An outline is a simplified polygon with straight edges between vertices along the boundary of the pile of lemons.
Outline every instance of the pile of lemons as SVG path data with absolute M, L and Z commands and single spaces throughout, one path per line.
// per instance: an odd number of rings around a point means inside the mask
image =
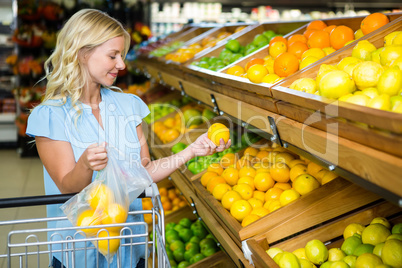
M 384 46 L 378 48 L 367 40 L 360 41 L 354 46 L 351 56 L 343 58 L 340 62 L 335 65 L 322 64 L 315 79 L 311 78 L 301 78 L 293 82 L 289 87 L 292 89 L 318 95 L 329 98 L 364 106 L 398 113 L 402 113 L 402 31 L 395 31 L 385 36 L 384 41 Z
M 359 223 L 350 223 L 344 230 L 343 236 L 344 240 L 342 244 L 341 248 L 327 248 L 324 243 L 319 240 L 315 239 L 309 241 L 304 248 L 299 248 L 292 252 L 287 252 L 277 247 L 270 248 L 265 252 L 281 267 L 309 267 L 313 268 L 319 265 L 322 268 L 347 268 L 351 267 L 362 268 L 379 267 L 383 268 L 390 267 L 402 267 L 402 223 L 397 223 L 391 229 L 391 224 L 386 218 L 380 217 L 375 217 L 367 227 Z
M 277 147 L 273 147 L 267 144 L 263 144 L 256 147 L 251 146 L 246 148 L 241 159 L 235 154 L 230 154 L 233 157 L 223 156 L 220 163 L 214 163 L 210 165 L 200 179 L 200 183 L 221 203 L 223 207 L 229 211 L 233 217 L 241 223 L 244 227 L 272 212 L 288 204 L 309 193 L 337 177 L 335 173 L 329 171 L 317 164 L 306 159 L 302 159 L 283 148 Z
M 99 184 L 94 184 L 89 190 L 86 198 L 89 208 L 80 213 L 77 218 L 76 225 L 77 226 L 86 228 L 80 229 L 85 233 L 87 237 L 97 237 L 101 238 L 119 236 L 122 228 L 117 226 L 113 227 L 101 228 L 98 227 L 92 228 L 87 227 L 98 226 L 104 224 L 117 224 L 126 222 L 128 214 L 127 209 L 122 204 L 116 203 L 113 191 L 109 187 L 101 183 Z M 120 245 L 120 239 L 103 239 L 93 243 L 103 255 L 107 255 L 108 251 L 112 255 L 117 252 Z

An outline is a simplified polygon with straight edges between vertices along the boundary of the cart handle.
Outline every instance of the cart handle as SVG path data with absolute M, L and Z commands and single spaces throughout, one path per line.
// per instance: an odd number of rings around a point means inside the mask
M 77 194 L 75 193 L 73 194 L 64 194 L 54 195 L 34 196 L 11 198 L 0 199 L 0 209 L 3 208 L 24 207 L 31 206 L 44 205 L 59 204 L 64 203 Z M 139 198 L 144 198 L 145 196 L 145 191 L 138 197 Z

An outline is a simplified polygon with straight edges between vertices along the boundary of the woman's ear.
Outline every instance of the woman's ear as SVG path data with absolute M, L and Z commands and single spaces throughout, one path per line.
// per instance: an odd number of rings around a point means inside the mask
M 87 59 L 87 53 L 84 52 L 83 49 L 80 49 L 78 53 L 78 59 L 80 63 L 86 63 Z

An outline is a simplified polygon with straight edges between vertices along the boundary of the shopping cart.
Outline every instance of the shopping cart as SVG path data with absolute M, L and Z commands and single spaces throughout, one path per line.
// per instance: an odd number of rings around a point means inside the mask
M 86 227 L 84 228 L 100 228 L 99 233 L 109 227 L 122 227 L 119 236 L 98 237 L 100 236 L 86 238 L 82 227 L 25 229 L 12 231 L 8 232 L 7 246 L 7 253 L 0 256 L 0 260 L 6 258 L 8 267 L 48 267 L 49 263 L 41 263 L 40 256 L 47 255 L 52 259 L 53 254 L 57 253 L 61 254 L 61 263 L 66 267 L 89 267 L 86 261 L 75 259 L 75 253 L 79 251 L 85 251 L 95 249 L 94 245 L 98 245 L 99 241 L 106 240 L 108 247 L 108 254 L 110 254 L 109 245 L 118 239 L 121 241 L 120 246 L 116 254 L 117 258 L 117 266 L 122 267 L 121 251 L 123 247 L 130 247 L 130 252 L 132 252 L 132 247 L 138 245 L 145 245 L 145 256 L 150 256 L 145 262 L 147 267 L 170 267 L 165 247 L 164 220 L 164 213 L 158 189 L 155 183 L 154 183 L 142 193 L 139 198 L 150 197 L 154 206 L 150 210 L 130 211 L 129 214 L 148 214 L 152 215 L 152 240 L 149 240 L 149 232 L 148 223 L 144 222 L 137 222 L 105 225 Z M 39 196 L 16 198 L 0 199 L 0 208 L 5 208 L 57 204 L 64 203 L 75 194 L 62 194 L 64 195 L 43 196 Z M 0 226 L 40 223 L 46 223 L 50 221 L 66 221 L 68 217 L 56 217 L 52 218 L 44 218 L 17 220 L 0 222 Z M 143 226 L 144 233 L 133 233 L 131 227 L 135 226 Z M 75 230 L 74 236 L 63 237 L 62 233 L 67 230 Z M 96 267 L 99 267 L 99 259 L 104 257 L 97 253 Z M 47 239 L 47 232 L 53 232 L 51 239 Z M 141 238 L 141 242 L 134 242 L 134 238 Z M 86 246 L 88 241 L 92 242 L 91 246 Z M 60 249 L 53 249 L 57 243 Z M 124 267 L 130 267 L 125 264 Z M 133 257 L 131 253 L 130 259 Z

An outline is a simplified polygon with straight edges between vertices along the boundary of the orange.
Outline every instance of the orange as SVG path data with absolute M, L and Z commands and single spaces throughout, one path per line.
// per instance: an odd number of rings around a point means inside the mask
M 227 70 L 226 74 L 232 75 L 239 76 L 245 73 L 245 71 L 243 67 L 236 65 L 231 67 Z
M 286 47 L 287 43 L 287 39 L 282 36 L 276 36 L 274 37 L 270 40 L 269 45 L 270 46 L 274 43 L 279 41 L 284 43 Z
M 323 169 L 323 167 L 313 162 L 310 162 L 307 166 L 307 173 L 315 177 L 316 177 L 317 173 Z
M 245 227 L 253 222 L 254 222 L 261 218 L 257 215 L 253 214 L 250 214 L 248 215 L 243 219 L 241 224 L 243 228 L 244 227 Z
M 214 172 L 210 171 L 208 171 L 204 173 L 201 177 L 201 184 L 205 187 L 206 187 L 210 179 L 214 177 L 218 176 L 218 174 Z
M 231 207 L 230 212 L 233 217 L 240 222 L 248 215 L 251 213 L 252 209 L 252 208 L 250 204 L 247 200 L 238 200 L 233 203 Z
M 253 147 L 250 146 L 245 149 L 243 154 L 246 155 L 256 156 L 259 150 Z
M 101 253 L 105 256 L 106 256 L 109 252 L 110 256 L 114 255 L 117 251 L 120 245 L 120 239 L 115 238 L 117 239 L 106 239 L 102 240 L 94 241 L 93 242 L 95 246 L 99 251 Z M 98 238 L 105 238 L 110 237 L 119 236 L 119 233 L 110 231 L 109 234 L 107 231 L 103 230 L 98 234 Z
M 381 13 L 373 13 L 369 15 L 362 20 L 360 27 L 364 35 L 365 35 L 372 32 L 385 25 L 388 23 L 389 23 L 389 18 L 385 15 Z
M 217 185 L 222 183 L 226 183 L 225 179 L 223 177 L 219 176 L 217 176 L 210 180 L 209 181 L 207 185 L 207 189 L 212 195 L 213 190 Z
M 296 55 L 297 58 L 300 59 L 303 53 L 309 48 L 306 43 L 300 41 L 296 41 L 292 43 L 291 43 L 288 48 L 288 52 L 293 54 Z
M 349 27 L 344 25 L 340 25 L 335 28 L 330 34 L 330 46 L 337 50 L 345 46 L 346 43 L 350 41 L 354 40 L 354 31 Z
M 307 26 L 307 29 L 321 30 L 325 29 L 328 25 L 324 22 L 321 20 L 315 20 L 311 21 Z
M 248 201 L 252 207 L 254 209 L 260 207 L 264 206 L 263 205 L 263 201 L 260 200 L 254 197 L 253 197 L 249 199 L 248 200 Z
M 260 200 L 264 202 L 265 200 L 265 192 L 256 190 L 253 193 L 253 198 Z
M 271 166 L 270 170 L 270 174 L 275 181 L 278 182 L 288 182 L 290 178 L 290 171 L 287 165 L 283 163 L 275 163 Z
M 256 174 L 256 170 L 253 167 L 249 166 L 246 166 L 242 167 L 239 171 L 239 177 L 243 177 L 248 176 L 254 178 Z
M 255 188 L 259 191 L 263 191 L 264 192 L 273 187 L 275 183 L 275 181 L 274 181 L 269 173 L 258 173 L 254 178 L 254 184 Z
M 302 174 L 297 177 L 293 183 L 293 186 L 296 191 L 300 194 L 303 195 L 307 194 L 316 189 L 320 187 L 320 183 L 312 176 L 308 174 Z
M 250 81 L 254 83 L 261 83 L 264 76 L 268 74 L 268 70 L 267 69 L 264 65 L 260 64 L 253 64 L 247 71 L 247 76 Z
M 257 208 L 254 208 L 251 212 L 250 214 L 253 215 L 258 215 L 259 217 L 263 217 L 267 215 L 270 211 L 267 208 L 261 207 Z
M 289 165 L 291 161 L 295 159 L 293 155 L 289 153 L 285 152 L 281 152 L 275 155 L 275 162 L 277 163 L 279 162 L 284 163 L 288 165 Z
M 302 174 L 306 174 L 308 173 L 307 168 L 307 166 L 303 164 L 298 164 L 294 166 L 290 169 L 290 179 L 293 183 L 298 176 Z
M 224 168 L 226 168 L 235 164 L 237 160 L 237 158 L 235 154 L 233 153 L 228 153 L 224 155 L 223 155 L 220 161 L 220 165 Z
M 269 162 L 269 160 L 270 152 L 266 151 L 259 151 L 255 157 L 258 161 L 265 162 Z
M 323 30 L 329 33 L 330 35 L 332 31 L 332 30 L 336 28 L 338 26 L 334 25 L 330 25 L 325 28 Z
M 208 44 L 208 43 L 214 39 L 214 37 L 210 36 L 208 36 L 204 38 L 201 40 L 201 45 L 204 46 Z
M 236 185 L 239 178 L 239 172 L 236 168 L 232 167 L 228 167 L 228 168 L 224 170 L 221 176 L 225 179 L 226 183 L 232 186 Z
M 165 211 L 169 211 L 172 210 L 172 206 L 173 207 L 171 202 L 169 201 L 164 201 L 166 202 L 162 202 L 162 206 Z
M 167 189 L 166 187 L 161 187 L 160 186 L 159 191 L 160 196 L 167 196 L 167 192 L 168 194 Z
M 326 172 L 322 177 L 321 184 L 323 185 L 337 178 L 339 176 L 332 172 Z
M 121 205 L 116 203 L 112 203 L 107 206 L 103 212 L 102 217 L 102 224 L 111 224 L 122 223 L 126 222 L 128 214 L 126 209 Z M 120 232 L 122 226 L 118 227 L 108 227 L 107 229 L 110 231 Z
M 242 199 L 247 200 L 251 198 L 252 198 L 253 194 L 253 190 L 251 186 L 247 184 L 243 183 L 242 184 L 238 184 L 233 187 L 233 190 L 239 193 L 242 198 Z
M 239 32 L 246 28 L 246 26 L 240 26 L 236 27 L 236 28 L 234 32 L 235 33 Z
M 263 173 L 269 173 L 269 167 L 264 167 L 269 165 L 266 163 L 268 162 L 261 162 L 263 163 L 262 167 L 261 167 L 257 169 L 256 170 L 256 174 Z
M 221 184 L 216 185 L 214 189 L 213 190 L 212 194 L 216 199 L 220 201 L 225 193 L 231 190 L 231 186 L 225 183 L 221 183 Z
M 211 125 L 208 130 L 208 138 L 217 146 L 221 145 L 220 144 L 220 140 L 223 139 L 224 143 L 226 144 L 228 141 L 230 137 L 230 132 L 229 130 L 224 124 L 220 123 L 215 123 Z
M 279 199 L 281 206 L 284 206 L 296 200 L 300 197 L 300 195 L 296 190 L 292 189 L 287 189 L 289 190 L 285 190 L 281 195 Z
M 306 38 L 307 40 L 311 35 L 311 34 L 315 32 L 316 31 L 318 30 L 312 29 L 308 29 L 304 31 L 303 34 Z
M 166 127 L 162 122 L 158 121 L 156 122 L 154 122 L 154 123 L 151 128 L 152 128 L 152 129 L 155 133 L 159 133 L 161 130 L 166 129 Z
M 281 41 L 278 41 L 271 44 L 270 43 L 269 50 L 269 55 L 275 58 L 279 55 L 287 51 L 287 47 L 285 43 Z
M 175 124 L 175 120 L 176 121 L 174 118 L 170 117 L 171 118 L 168 118 L 165 120 L 163 122 L 164 125 L 169 128 L 173 128 Z
M 279 200 L 272 200 L 272 201 L 268 203 L 268 201 L 266 206 L 264 203 L 264 207 L 268 209 L 270 213 L 278 209 L 282 206 Z
M 252 177 L 246 176 L 244 177 L 240 177 L 238 181 L 236 182 L 239 184 L 243 183 L 247 184 L 251 187 L 254 192 L 255 188 L 254 183 L 254 178 Z
M 92 209 L 101 210 L 102 210 L 112 202 L 114 201 L 114 195 L 110 188 L 104 184 L 96 184 L 94 185 L 89 190 L 89 192 L 86 200 L 88 202 Z
M 294 42 L 298 41 L 299 42 L 307 43 L 307 39 L 304 35 L 300 34 L 295 34 L 291 35 L 288 39 L 288 46 L 289 46 Z
M 142 206 L 144 210 L 151 210 L 153 206 L 153 204 L 151 198 L 143 198 L 142 201 Z M 162 194 L 161 197 L 163 197 Z
M 235 201 L 242 200 L 242 198 L 239 193 L 233 190 L 231 190 L 227 192 L 222 196 L 222 198 L 221 202 L 223 207 L 228 210 L 230 210 L 232 206 Z
M 308 39 L 307 44 L 309 48 L 321 48 L 329 47 L 330 45 L 330 36 L 326 31 L 320 30 L 322 31 L 316 31 L 313 33 L 312 33 Z
M 256 64 L 264 65 L 265 60 L 260 58 L 253 58 L 246 64 L 245 68 L 245 72 L 246 71 L 252 66 Z
M 267 190 L 264 196 L 264 200 L 267 201 L 268 201 L 272 199 L 278 199 L 278 201 L 280 196 L 284 190 L 277 187 L 274 187 Z
M 299 164 L 306 165 L 307 165 L 305 161 L 301 159 L 295 159 L 293 160 L 288 164 L 289 168 L 293 168 L 294 166 Z
M 280 182 L 276 182 L 273 187 L 274 188 L 278 188 L 283 190 L 287 190 L 292 188 L 292 185 L 289 183 Z
M 169 189 L 168 192 L 168 198 L 171 200 L 175 199 L 176 198 L 177 198 L 176 190 L 173 188 L 171 189 Z
M 162 138 L 161 138 L 164 143 L 169 143 L 175 140 L 180 136 L 180 132 L 176 129 L 168 129 L 164 134 L 163 132 Z
M 240 169 L 243 167 L 247 166 L 251 166 L 251 162 L 250 161 L 247 157 L 243 156 L 242 158 L 237 161 L 236 166 L 239 170 Z
M 95 209 L 89 209 L 84 211 L 78 216 L 76 225 L 80 227 L 87 227 L 101 224 L 101 214 L 95 211 Z M 99 228 L 93 228 L 89 229 L 82 229 L 82 231 L 88 236 L 95 236 L 99 230 Z
M 219 175 L 221 175 L 222 174 L 224 170 L 220 165 L 221 164 L 215 163 L 213 163 L 209 165 L 207 169 L 207 171 L 209 171 L 217 173 Z
M 286 77 L 298 71 L 299 67 L 299 61 L 297 57 L 293 54 L 288 52 L 285 52 L 280 55 L 274 60 L 274 69 L 275 73 L 281 77 Z

